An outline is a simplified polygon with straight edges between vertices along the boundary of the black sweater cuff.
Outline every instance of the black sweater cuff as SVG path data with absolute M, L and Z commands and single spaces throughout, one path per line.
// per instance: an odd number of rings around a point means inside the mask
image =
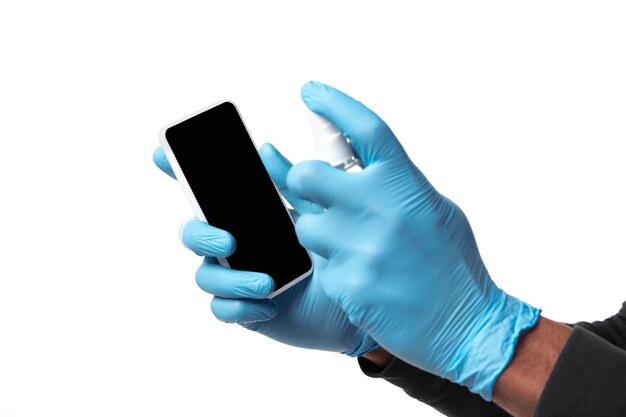
M 621 417 L 626 416 L 626 352 L 579 326 L 575 326 L 550 376 L 542 394 L 534 417 L 555 417 L 559 416 L 580 417 L 600 416 L 605 417 Z

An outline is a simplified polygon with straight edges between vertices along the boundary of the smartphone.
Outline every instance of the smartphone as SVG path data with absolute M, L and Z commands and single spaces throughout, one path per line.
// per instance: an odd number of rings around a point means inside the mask
M 189 201 L 197 218 L 232 234 L 237 244 L 235 252 L 227 258 L 218 258 L 219 264 L 233 269 L 266 273 L 274 279 L 275 288 L 268 298 L 273 298 L 310 275 L 313 268 L 312 258 L 307 250 L 299 243 L 295 230 L 295 225 L 289 213 L 287 205 L 274 184 L 261 159 L 257 148 L 242 118 L 239 110 L 233 102 L 225 100 L 218 102 L 162 127 L 159 134 L 160 143 L 177 179 Z

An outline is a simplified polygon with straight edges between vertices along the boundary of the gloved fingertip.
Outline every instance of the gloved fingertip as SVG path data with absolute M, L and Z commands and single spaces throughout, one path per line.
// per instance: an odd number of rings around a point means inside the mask
M 259 152 L 262 154 L 272 154 L 276 152 L 276 148 L 270 143 L 268 142 L 264 142 L 259 148 Z
M 309 80 L 302 85 L 301 90 L 301 95 L 304 96 L 308 93 L 310 89 L 315 88 L 315 86 L 319 84 L 319 82 L 313 80 Z
M 278 160 L 279 162 L 282 156 L 278 150 L 270 143 L 265 142 L 260 146 L 258 151 L 261 158 L 266 168 L 270 168 L 275 165 Z
M 161 147 L 157 147 L 153 153 L 153 161 L 160 170 L 165 173 L 172 178 L 176 179 L 175 175 L 163 150 Z
M 198 255 L 216 257 L 223 257 L 230 256 L 236 249 L 236 242 L 233 236 L 228 232 L 214 227 L 195 218 L 188 218 L 181 226 L 179 232 L 179 238 L 183 245 Z
M 256 292 L 257 298 L 265 298 L 274 291 L 275 285 L 274 280 L 268 276 L 264 275 L 258 279 L 257 284 L 257 290 Z
M 188 218 L 180 225 L 179 230 L 179 240 L 183 241 L 183 236 L 184 232 L 187 227 L 191 222 L 198 221 L 198 219 L 194 217 L 189 217 L 191 218 Z
M 310 109 L 315 111 L 319 110 L 317 104 L 316 95 L 321 88 L 327 87 L 326 85 L 317 81 L 312 81 L 312 80 L 305 83 L 302 87 L 300 92 L 302 100 Z
M 158 161 L 159 161 L 163 158 L 165 158 L 165 155 L 163 150 L 162 147 L 158 146 L 153 152 L 153 160 L 158 164 L 157 160 Z
M 266 143 L 261 146 L 259 150 L 259 154 L 266 169 L 274 182 L 281 192 L 285 190 L 281 189 L 285 186 L 286 177 L 288 172 L 292 165 L 290 161 L 281 154 L 273 145 Z
M 224 257 L 232 255 L 236 249 L 236 242 L 234 236 L 224 230 L 221 237 L 221 241 L 219 240 L 216 242 L 222 246 L 219 250 L 221 254 L 214 256 L 220 256 Z

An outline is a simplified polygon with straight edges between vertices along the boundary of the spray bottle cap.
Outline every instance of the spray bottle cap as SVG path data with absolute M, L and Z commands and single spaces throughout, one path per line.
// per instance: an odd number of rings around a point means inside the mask
M 341 133 L 334 124 L 324 117 L 316 113 L 309 109 L 308 111 L 314 138 L 314 147 L 320 158 L 334 166 L 342 166 L 351 161 L 357 160 L 353 151 L 348 141 Z

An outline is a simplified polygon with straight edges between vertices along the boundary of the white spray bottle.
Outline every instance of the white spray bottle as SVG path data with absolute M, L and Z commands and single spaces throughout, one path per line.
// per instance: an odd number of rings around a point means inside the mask
M 314 147 L 320 158 L 337 168 L 352 172 L 356 172 L 363 169 L 363 163 L 354 152 L 347 138 L 343 136 L 333 123 L 324 117 L 316 113 L 309 109 L 308 111 L 314 138 Z

